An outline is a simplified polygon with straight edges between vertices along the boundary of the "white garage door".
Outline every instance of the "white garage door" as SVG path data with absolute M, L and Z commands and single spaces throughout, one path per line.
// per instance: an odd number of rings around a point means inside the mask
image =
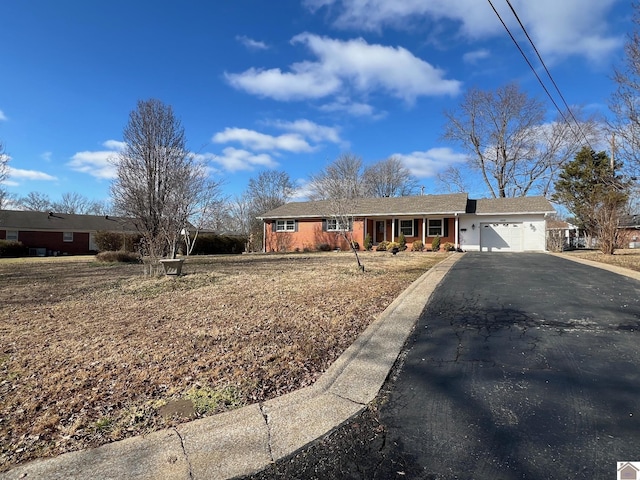
M 500 223 L 481 223 L 480 240 L 481 251 L 496 251 L 517 252 L 523 250 L 523 223 Z

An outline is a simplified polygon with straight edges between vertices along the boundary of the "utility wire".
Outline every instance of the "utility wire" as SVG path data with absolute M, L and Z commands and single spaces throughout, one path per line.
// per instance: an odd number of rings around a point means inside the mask
M 534 42 L 532 40 L 510 0 L 505 0 L 528 40 L 549 78 L 567 110 L 577 127 L 579 132 L 583 137 L 588 145 L 589 141 L 586 136 L 575 116 L 558 86 L 546 65 Z
M 534 74 L 546 94 L 566 124 L 572 128 L 571 124 L 556 102 L 525 53 L 512 33 L 500 14 L 495 7 L 492 1 L 488 0 L 488 1 L 494 12 L 500 21 L 516 47 Z M 506 0 L 532 45 L 542 63 L 541 57 L 516 13 L 509 0 Z M 591 145 L 589 142 L 570 109 L 565 101 L 567 108 L 578 128 L 579 133 L 581 133 L 587 144 Z M 564 98 L 560 92 L 556 84 L 551 77 L 549 72 L 543 61 L 544 67 L 564 102 Z

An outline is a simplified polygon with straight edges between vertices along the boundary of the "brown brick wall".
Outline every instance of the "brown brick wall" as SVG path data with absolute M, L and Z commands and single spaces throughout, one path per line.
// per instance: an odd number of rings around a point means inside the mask
M 18 239 L 26 248 L 44 248 L 48 251 L 47 254 L 55 252 L 72 255 L 90 254 L 89 247 L 89 233 L 85 233 L 73 232 L 73 242 L 63 242 L 63 232 L 18 231 Z M 6 230 L 0 230 L 0 239 L 6 239 Z

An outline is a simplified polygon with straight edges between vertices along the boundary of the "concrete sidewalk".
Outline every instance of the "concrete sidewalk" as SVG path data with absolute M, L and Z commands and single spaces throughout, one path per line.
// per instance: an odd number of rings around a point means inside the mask
M 247 475 L 261 470 L 271 463 L 289 455 L 328 433 L 362 411 L 377 395 L 412 329 L 432 293 L 452 266 L 464 254 L 453 254 L 428 271 L 405 290 L 330 367 L 314 385 L 260 404 L 255 404 L 225 413 L 183 424 L 176 427 L 82 451 L 69 453 L 50 459 L 35 461 L 0 474 L 0 480 L 17 479 L 136 479 L 197 480 L 224 479 Z

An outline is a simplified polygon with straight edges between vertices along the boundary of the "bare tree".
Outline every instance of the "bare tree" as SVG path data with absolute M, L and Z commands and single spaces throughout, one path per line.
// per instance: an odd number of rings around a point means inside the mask
M 436 176 L 437 183 L 439 187 L 439 190 L 449 193 L 462 193 L 470 191 L 460 167 L 459 169 L 451 164 L 446 170 L 439 172 Z
M 638 101 L 640 90 L 640 4 L 635 2 L 631 4 L 634 9 L 634 19 L 635 28 L 628 36 L 625 48 L 625 60 L 621 68 L 615 70 L 613 78 L 617 87 L 610 100 L 609 105 L 610 109 L 614 115 L 608 126 L 611 134 L 615 141 L 613 149 L 618 160 L 622 160 L 637 173 L 640 169 L 640 105 Z
M 10 158 L 5 150 L 4 143 L 0 141 L 0 209 L 4 208 L 7 201 L 8 195 L 6 189 L 4 188 L 4 184 L 7 179 L 9 175 L 9 167 L 8 165 Z
M 268 211 L 276 208 L 288 202 L 295 192 L 295 185 L 292 181 L 287 173 L 282 171 L 263 171 L 256 177 L 249 180 L 248 186 L 245 195 L 245 200 L 249 204 L 239 205 L 235 207 L 242 207 L 246 212 L 248 217 L 246 221 L 249 228 L 249 248 L 258 249 L 262 247 L 263 241 L 263 224 L 257 217 Z
M 389 157 L 365 168 L 363 176 L 364 188 L 364 192 L 365 196 L 374 197 L 390 197 L 407 196 L 416 193 L 418 186 L 418 181 L 397 157 Z
M 311 177 L 310 185 L 313 191 L 312 198 L 329 200 L 330 214 L 333 230 L 345 240 L 353 252 L 359 269 L 364 272 L 364 266 L 361 262 L 353 238 L 353 229 L 354 214 L 357 210 L 358 200 L 365 195 L 365 187 L 362 173 L 362 161 L 360 157 L 347 153 L 340 156 L 332 163 L 319 173 Z
M 360 157 L 350 153 L 346 153 L 341 155 L 334 161 L 318 173 L 311 176 L 309 184 L 310 192 L 309 196 L 311 200 L 336 199 L 357 199 L 365 196 L 365 188 L 363 170 L 363 163 Z
M 155 99 L 138 102 L 137 108 L 130 113 L 129 120 L 122 133 L 126 146 L 117 156 L 117 177 L 111 187 L 114 206 L 118 212 L 135 219 L 152 264 L 165 255 L 176 258 L 178 242 L 191 221 L 199 223 L 205 218 L 209 207 L 219 194 L 220 182 L 210 179 L 205 165 L 197 161 L 197 157 L 187 151 L 185 133 L 180 121 L 175 117 L 172 108 Z
M 457 110 L 444 113 L 448 121 L 445 127 L 444 138 L 456 142 L 469 153 L 469 166 L 480 173 L 492 197 L 507 197 L 524 196 L 534 191 L 539 194 L 547 194 L 563 164 L 570 160 L 589 137 L 593 138 L 593 121 L 579 126 L 564 121 L 575 118 L 570 113 L 559 115 L 560 120 L 550 124 L 545 124 L 545 107 L 543 103 L 529 97 L 513 83 L 493 91 L 470 89 Z
M 45 212 L 52 211 L 53 203 L 48 195 L 40 192 L 29 192 L 27 195 L 18 199 L 18 205 L 22 208 L 29 211 L 34 211 Z

